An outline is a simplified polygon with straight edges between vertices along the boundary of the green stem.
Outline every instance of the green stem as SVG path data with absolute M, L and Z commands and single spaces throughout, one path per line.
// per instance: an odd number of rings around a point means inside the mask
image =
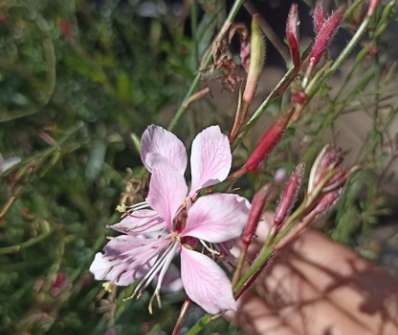
M 38 243 L 47 237 L 52 233 L 50 226 L 47 221 L 43 221 L 43 233 L 36 237 L 30 239 L 24 242 L 14 245 L 0 248 L 0 255 L 15 253 L 34 245 Z

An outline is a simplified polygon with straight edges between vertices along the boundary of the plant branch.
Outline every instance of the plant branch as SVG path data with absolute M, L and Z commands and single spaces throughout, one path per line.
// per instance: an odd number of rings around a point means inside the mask
M 184 107 L 187 103 L 191 96 L 197 88 L 201 78 L 202 71 L 209 65 L 212 58 L 213 49 L 224 37 L 227 32 L 231 26 L 239 10 L 243 4 L 245 0 L 235 0 L 230 12 L 218 34 L 211 45 L 203 56 L 202 61 L 196 74 L 180 106 L 177 110 L 168 127 L 170 131 L 174 130 L 180 119 L 185 111 L 186 107 Z

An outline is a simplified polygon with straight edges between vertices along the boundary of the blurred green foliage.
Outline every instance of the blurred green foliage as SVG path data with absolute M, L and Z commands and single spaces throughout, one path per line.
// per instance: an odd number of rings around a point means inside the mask
M 158 322 L 157 329 L 167 329 L 173 324 L 174 302 L 181 300 L 181 296 L 171 296 L 165 299 L 166 308 L 152 317 L 147 314 L 147 299 L 116 304 L 117 295 L 104 293 L 99 282 L 94 282 L 87 270 L 94 253 L 102 247 L 107 231 L 106 226 L 116 220 L 115 207 L 129 175 L 125 169 L 139 166 L 139 157 L 130 138 L 132 129 L 138 134 L 153 121 L 161 122 L 160 111 L 169 104 L 178 101 L 192 75 L 194 67 L 191 56 L 192 42 L 184 33 L 184 25 L 171 11 L 147 17 L 139 1 L 54 1 L 46 0 L 24 1 L 11 0 L 0 2 L 0 152 L 5 159 L 16 156 L 22 159 L 21 163 L 6 173 L 0 184 L 1 223 L 0 228 L 0 334 L 103 334 L 109 329 L 117 330 L 119 334 L 147 334 Z M 166 4 L 159 0 L 156 4 L 160 9 Z

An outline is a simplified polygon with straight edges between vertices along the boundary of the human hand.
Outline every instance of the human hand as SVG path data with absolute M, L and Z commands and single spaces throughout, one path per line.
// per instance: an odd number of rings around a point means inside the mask
M 398 335 L 398 280 L 375 265 L 365 260 L 349 249 L 330 240 L 314 230 L 306 232 L 290 246 L 283 250 L 270 266 L 257 278 L 255 288 L 240 298 L 240 309 L 232 318 L 247 334 L 302 335 L 369 334 Z

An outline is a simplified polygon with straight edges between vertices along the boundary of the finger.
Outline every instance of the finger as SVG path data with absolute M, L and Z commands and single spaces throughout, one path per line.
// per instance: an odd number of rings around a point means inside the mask
M 269 304 L 282 315 L 289 314 L 288 320 L 294 328 L 300 326 L 300 332 L 305 325 L 304 319 L 306 315 L 313 318 L 318 314 L 319 318 L 314 319 L 314 330 L 332 326 L 325 321 L 332 320 L 339 322 L 338 327 L 349 327 L 362 333 L 369 331 L 375 332 L 382 327 L 387 333 L 380 334 L 398 333 L 397 322 L 398 317 L 397 306 L 397 287 L 396 282 L 384 272 L 364 260 L 348 249 L 329 240 L 318 233 L 309 231 L 294 243 L 291 248 L 294 252 L 285 249 L 274 263 L 269 273 L 265 273 L 259 278 L 257 288 L 260 294 L 268 299 Z M 328 316 L 322 320 L 322 313 Z M 289 308 L 285 306 L 296 306 Z M 385 286 L 380 287 L 380 283 Z
M 300 335 L 295 332 L 276 314 L 269 309 L 264 300 L 253 294 L 247 293 L 239 300 L 240 306 L 237 313 L 228 313 L 226 318 L 240 327 L 246 334 L 251 335 L 269 334 L 278 335 Z

